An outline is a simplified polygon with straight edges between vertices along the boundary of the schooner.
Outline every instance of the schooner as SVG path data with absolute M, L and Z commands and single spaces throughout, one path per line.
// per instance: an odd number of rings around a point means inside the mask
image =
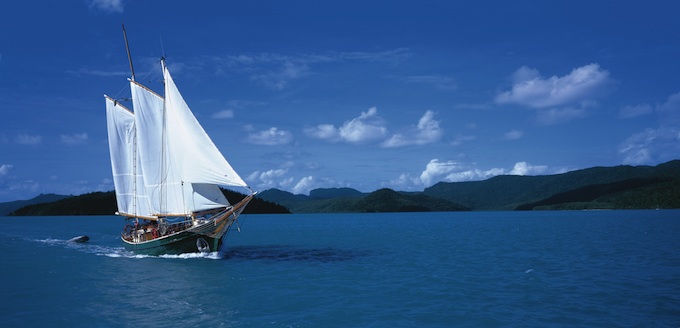
M 113 98 L 105 95 L 109 146 L 114 184 L 118 210 L 116 214 L 125 218 L 127 223 L 121 235 L 126 248 L 135 252 L 152 255 L 197 252 L 219 251 L 225 235 L 255 194 L 235 171 L 201 126 L 184 100 L 173 80 L 163 58 L 160 62 L 164 83 L 164 95 L 162 96 L 136 81 L 130 60 L 131 76 L 129 80 L 132 99 L 132 111 Z M 248 195 L 236 204 L 230 204 L 219 186 L 241 187 L 248 190 Z M 127 39 L 125 35 L 126 48 L 130 57 Z

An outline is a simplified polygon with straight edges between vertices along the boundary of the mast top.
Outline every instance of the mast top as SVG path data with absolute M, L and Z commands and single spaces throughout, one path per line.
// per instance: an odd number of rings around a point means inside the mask
M 129 46 L 128 41 L 124 24 L 122 24 L 123 35 L 124 37 L 126 49 L 130 67 L 131 73 L 131 80 L 134 81 L 135 79 L 135 75 L 132 61 Z

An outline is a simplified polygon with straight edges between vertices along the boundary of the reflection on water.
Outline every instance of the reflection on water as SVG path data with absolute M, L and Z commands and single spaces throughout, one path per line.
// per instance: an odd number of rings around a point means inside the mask
M 364 255 L 356 251 L 346 250 L 334 248 L 307 248 L 283 245 L 259 245 L 257 246 L 241 246 L 229 247 L 221 253 L 222 258 L 227 259 L 267 260 L 276 261 L 300 261 L 329 262 L 348 261 Z

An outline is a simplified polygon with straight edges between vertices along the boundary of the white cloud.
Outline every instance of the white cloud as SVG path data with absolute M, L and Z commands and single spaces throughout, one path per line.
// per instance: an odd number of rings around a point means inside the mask
M 70 144 L 80 144 L 85 142 L 89 139 L 87 133 L 79 133 L 81 134 L 64 135 L 60 135 L 60 138 L 63 143 Z
M 341 138 L 348 142 L 355 143 L 359 143 L 376 140 L 384 138 L 387 132 L 387 128 L 383 126 L 382 121 L 377 115 L 377 107 L 372 107 L 366 112 L 362 112 L 360 116 L 344 123 L 338 130 Z
M 365 143 L 384 139 L 387 133 L 387 129 L 384 125 L 383 120 L 377 114 L 378 112 L 376 107 L 371 107 L 368 111 L 360 113 L 360 116 L 346 122 L 341 126 L 337 128 L 331 124 L 322 124 L 315 127 L 304 130 L 308 136 L 331 141 L 338 141 L 340 140 L 351 143 Z
M 506 140 L 514 140 L 521 139 L 523 136 L 523 131 L 514 129 L 513 130 L 506 132 L 504 136 Z
M 507 174 L 512 175 L 522 175 L 520 176 L 529 175 L 537 175 L 545 173 L 547 169 L 547 166 L 534 166 L 526 162 L 517 162 L 514 166 L 512 170 Z
M 20 144 L 27 145 L 35 145 L 40 144 L 42 140 L 42 136 L 38 135 L 20 134 L 16 136 L 16 142 Z
M 313 176 L 307 176 L 302 178 L 295 182 L 295 177 L 288 176 L 289 170 L 284 168 L 282 169 L 273 169 L 265 171 L 256 171 L 252 173 L 246 178 L 251 186 L 258 190 L 263 190 L 275 188 L 289 191 L 296 194 L 308 194 L 310 190 L 314 189 L 316 185 L 316 182 Z
M 110 13 L 123 13 L 124 5 L 122 0 L 89 0 L 88 2 L 90 8 Z
M 274 169 L 266 171 L 255 171 L 249 175 L 246 179 L 251 182 L 250 184 L 261 190 L 273 188 L 282 186 L 282 181 L 286 181 L 284 176 L 288 173 L 288 169 Z
M 301 179 L 300 179 L 296 185 L 292 188 L 291 192 L 295 194 L 309 194 L 310 190 L 314 189 L 314 180 L 313 176 L 308 176 Z
M 462 166 L 460 163 L 453 161 L 440 162 L 438 159 L 432 159 L 426 166 L 425 170 L 420 174 L 420 180 L 424 186 L 429 186 L 436 182 L 444 176 L 454 171 L 461 170 Z
M 434 119 L 435 113 L 432 111 L 428 110 L 420 119 L 417 125 L 413 127 L 405 134 L 396 134 L 391 137 L 382 144 L 383 147 L 398 147 L 412 145 L 422 145 L 432 143 L 438 141 L 443 134 L 438 121 Z
M 283 145 L 292 142 L 293 136 L 291 132 L 272 127 L 272 128 L 258 132 L 250 133 L 247 138 L 247 141 L 254 144 L 271 146 L 278 145 Z
M 8 174 L 11 169 L 12 169 L 13 165 L 9 164 L 3 164 L 1 165 L 0 166 L 0 176 L 3 176 Z
M 493 168 L 485 170 L 471 167 L 462 163 L 454 161 L 441 161 L 437 159 L 432 159 L 426 166 L 425 170 L 421 174 L 418 179 L 413 179 L 410 175 L 402 174 L 398 179 L 391 182 L 392 183 L 406 186 L 411 182 L 422 187 L 428 187 L 440 181 L 451 182 L 455 182 L 483 180 L 500 175 L 535 175 L 547 173 L 548 166 L 535 166 L 523 161 L 517 162 L 511 170 L 507 170 L 502 168 Z
M 217 112 L 213 113 L 213 114 L 211 117 L 215 119 L 229 119 L 234 117 L 234 111 L 232 110 L 224 110 Z
M 648 128 L 642 132 L 632 135 L 619 145 L 619 152 L 624 158 L 622 163 L 634 165 L 651 164 L 677 158 L 677 154 L 680 153 L 680 130 L 676 127 L 663 127 L 655 129 Z
M 522 67 L 516 71 L 513 77 L 514 83 L 511 90 L 500 93 L 495 100 L 497 104 L 516 104 L 528 106 L 534 108 L 543 108 L 559 106 L 579 104 L 585 101 L 590 101 L 601 96 L 611 83 L 608 71 L 602 70 L 598 64 L 589 64 L 572 70 L 569 74 L 561 77 L 553 76 L 549 78 L 542 78 L 536 69 Z
M 340 137 L 338 129 L 334 125 L 330 124 L 321 124 L 314 127 L 305 129 L 305 132 L 308 136 L 320 139 L 332 141 L 339 141 Z

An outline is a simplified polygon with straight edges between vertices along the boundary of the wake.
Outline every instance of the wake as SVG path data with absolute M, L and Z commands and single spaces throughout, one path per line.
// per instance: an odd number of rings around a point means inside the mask
M 48 238 L 44 239 L 37 239 L 34 241 L 50 246 L 67 248 L 98 256 L 103 256 L 111 258 L 142 259 L 180 259 L 184 260 L 197 259 L 201 259 L 220 260 L 225 258 L 219 252 L 191 253 L 187 253 L 174 255 L 170 254 L 156 256 L 152 255 L 138 254 L 127 250 L 122 246 L 115 246 L 99 245 L 91 243 L 77 243 L 72 241 L 72 239 L 59 239 Z

